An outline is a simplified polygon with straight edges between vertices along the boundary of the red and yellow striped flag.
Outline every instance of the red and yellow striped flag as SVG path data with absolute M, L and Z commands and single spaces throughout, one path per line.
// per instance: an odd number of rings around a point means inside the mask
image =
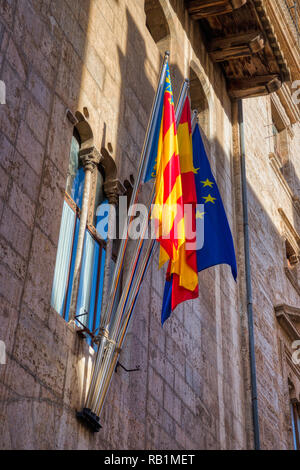
M 162 118 L 158 143 L 158 148 L 156 164 L 156 191 L 152 219 L 155 219 L 156 234 L 156 238 L 160 244 L 160 250 L 159 267 L 169 260 L 176 261 L 179 255 L 179 249 L 185 243 L 184 210 L 182 192 L 182 187 L 180 166 L 174 105 L 169 69 L 167 71 L 164 92 Z
M 178 304 L 186 300 L 193 299 L 198 297 L 198 276 L 196 246 L 196 210 L 197 198 L 195 180 L 194 175 L 196 171 L 193 164 L 193 153 L 190 104 L 189 98 L 187 97 L 184 105 L 178 130 L 178 138 L 183 196 L 183 202 L 185 206 L 190 205 L 190 212 L 186 213 L 185 222 L 185 227 L 186 241 L 179 249 L 179 254 L 178 259 L 174 262 L 170 261 L 168 269 L 168 278 L 173 274 L 172 291 L 172 309 L 175 309 Z

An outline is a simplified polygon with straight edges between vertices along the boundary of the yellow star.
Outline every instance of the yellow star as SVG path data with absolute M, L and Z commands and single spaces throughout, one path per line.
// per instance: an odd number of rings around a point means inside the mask
M 214 183 L 212 182 L 208 179 L 205 181 L 201 181 L 202 184 L 203 182 L 203 187 L 208 187 L 213 188 Z
M 198 209 L 196 216 L 197 219 L 199 219 L 203 220 L 205 214 L 207 213 L 203 212 L 200 212 Z
M 193 168 L 193 173 L 196 174 L 197 174 L 200 168 Z
M 215 204 L 215 202 L 217 199 L 212 197 L 210 194 L 206 197 L 203 197 L 204 200 L 205 198 L 205 203 L 211 202 L 211 203 Z

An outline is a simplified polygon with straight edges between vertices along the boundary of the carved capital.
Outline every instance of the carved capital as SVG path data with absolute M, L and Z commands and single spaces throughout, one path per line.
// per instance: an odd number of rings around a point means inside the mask
M 79 158 L 83 166 L 85 171 L 89 171 L 93 172 L 96 168 L 97 166 L 100 162 L 102 158 L 100 152 L 95 148 L 97 147 L 88 147 L 90 148 L 83 149 L 79 151 Z
M 124 193 L 124 188 L 120 181 L 117 179 L 109 179 L 104 182 L 104 191 L 107 198 L 110 204 L 114 204 L 116 207 L 118 204 L 118 197 Z

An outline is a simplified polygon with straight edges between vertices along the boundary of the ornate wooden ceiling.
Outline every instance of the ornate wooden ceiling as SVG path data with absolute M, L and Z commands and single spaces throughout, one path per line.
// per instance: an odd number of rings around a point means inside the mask
M 192 18 L 199 21 L 201 28 L 205 35 L 207 42 L 207 48 L 213 61 L 221 63 L 228 83 L 228 91 L 231 97 L 235 99 L 266 95 L 279 89 L 283 82 L 290 81 L 290 73 L 272 26 L 264 8 L 262 0 L 186 0 L 187 8 Z

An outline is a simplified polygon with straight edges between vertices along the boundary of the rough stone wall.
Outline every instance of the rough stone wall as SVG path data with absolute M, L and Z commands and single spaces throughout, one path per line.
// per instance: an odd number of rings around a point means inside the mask
M 200 274 L 200 298 L 179 308 L 163 329 L 159 324 L 165 273 L 157 271 L 157 259 L 153 261 L 144 284 L 121 358 L 126 366 L 141 365 L 141 372 L 129 374 L 119 370 L 113 380 L 101 419 L 103 428 L 98 435 L 92 435 L 75 419 L 75 411 L 83 406 L 94 352 L 50 306 L 50 300 L 71 140 L 73 129 L 66 117 L 66 109 L 82 111 L 87 106 L 97 148 L 111 143 L 121 180 L 136 172 L 161 60 L 159 51 L 146 27 L 143 0 L 3 0 L 0 4 L 0 78 L 7 84 L 7 104 L 0 106 L 1 125 L 0 140 L 0 241 L 1 245 L 0 284 L 1 307 L 0 338 L 6 342 L 8 364 L 0 366 L 0 447 L 7 449 L 238 449 L 250 446 L 251 422 L 247 392 L 247 376 L 242 360 L 246 361 L 241 334 L 240 316 L 246 313 L 228 266 L 213 268 Z M 276 325 L 273 310 L 274 297 L 284 295 L 288 303 L 297 304 L 295 293 L 286 282 L 278 260 L 281 244 L 278 234 L 276 205 L 279 194 L 272 189 L 272 170 L 268 168 L 268 142 L 264 125 L 257 126 L 256 122 L 268 122 L 267 99 L 252 100 L 246 104 L 248 164 L 254 281 L 259 380 L 263 438 L 265 447 L 288 446 L 288 440 L 278 427 L 279 397 L 284 391 L 274 364 L 277 353 L 275 337 Z M 170 29 L 171 69 L 175 98 L 192 62 L 209 104 L 209 120 L 206 135 L 211 164 L 216 176 L 237 246 L 239 242 L 240 214 L 234 187 L 239 178 L 233 172 L 232 111 L 221 69 L 210 61 L 196 25 L 190 21 L 181 1 L 160 0 Z
M 300 215 L 296 209 L 291 197 L 282 185 L 270 163 L 269 154 L 274 151 L 271 127 L 272 122 L 270 97 L 244 101 L 244 107 L 246 142 L 247 174 L 249 198 L 250 248 L 252 270 L 256 349 L 259 406 L 262 444 L 265 449 L 292 449 L 291 425 L 290 418 L 288 384 L 284 369 L 280 339 L 284 335 L 275 315 L 274 307 L 283 304 L 299 307 L 299 295 L 285 274 L 285 248 L 282 231 L 282 219 L 278 211 L 279 208 L 283 209 L 291 224 L 297 229 Z M 289 161 L 296 179 L 300 169 L 297 154 L 299 147 L 299 122 L 291 126 L 294 135 L 290 140 Z M 299 186 L 296 181 L 290 186 L 295 195 L 299 195 Z M 291 348 L 291 339 L 288 344 Z

